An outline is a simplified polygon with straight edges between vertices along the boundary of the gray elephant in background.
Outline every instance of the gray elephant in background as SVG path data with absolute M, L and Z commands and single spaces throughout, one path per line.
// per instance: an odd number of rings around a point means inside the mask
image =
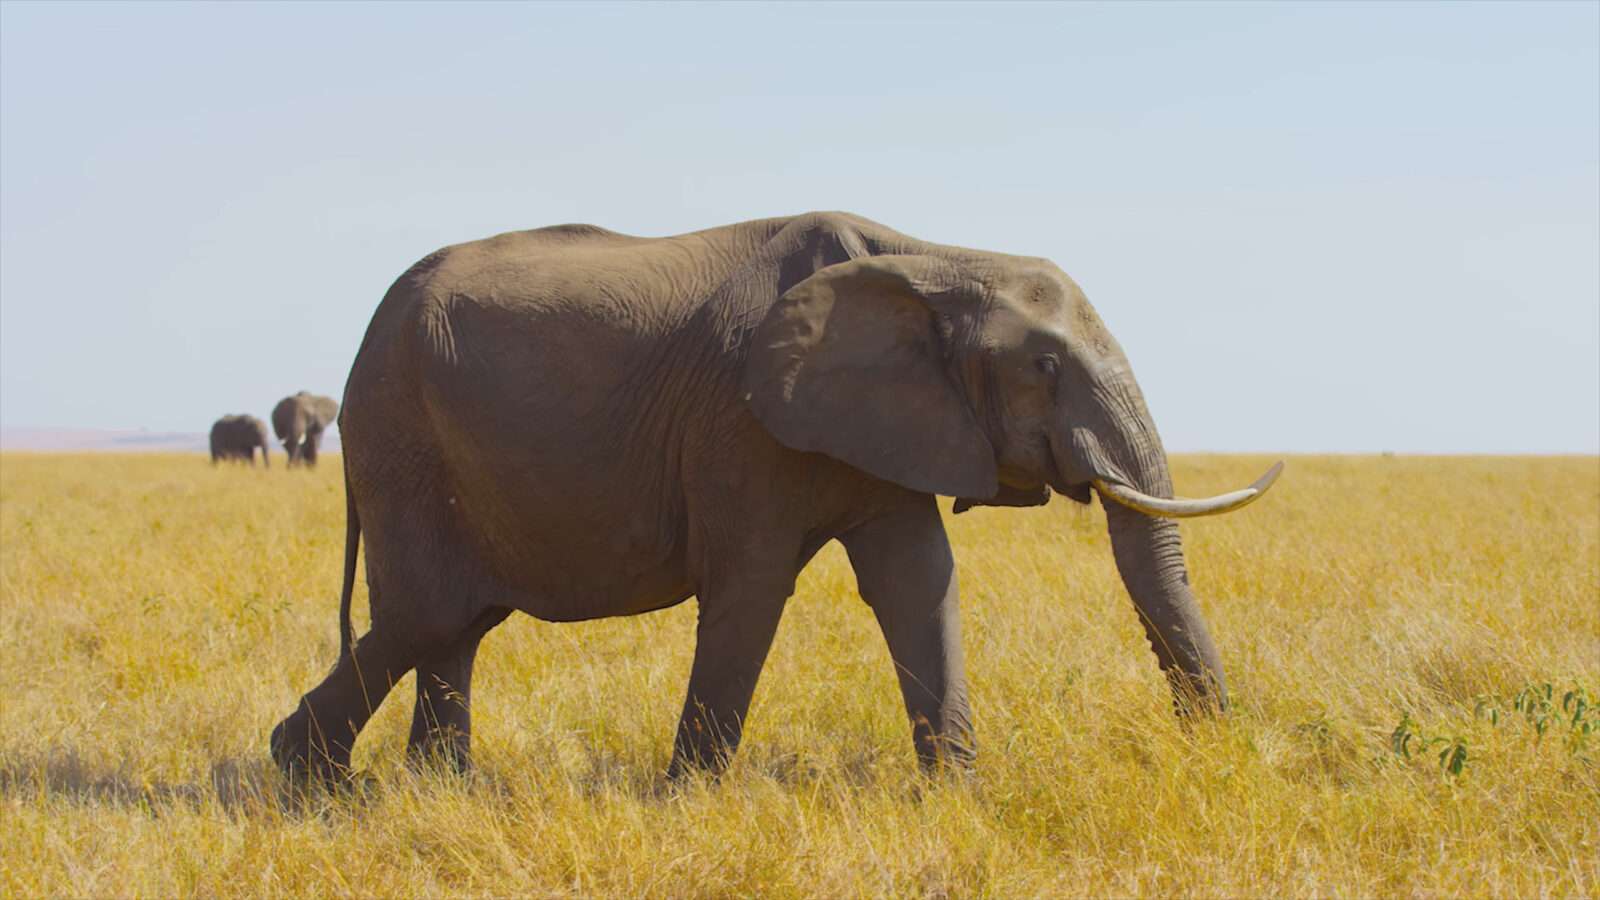
M 331 398 L 301 391 L 280 401 L 271 413 L 274 431 L 284 446 L 290 468 L 301 463 L 311 468 L 315 466 L 323 432 L 338 416 L 339 404 Z
M 335 779 L 347 771 L 356 735 L 402 676 L 416 670 L 410 750 L 467 764 L 472 677 L 479 640 L 515 610 L 552 622 L 636 615 L 698 598 L 697 640 L 670 769 L 721 768 L 737 746 L 756 683 L 799 571 L 828 541 L 840 540 L 889 647 L 921 763 L 965 763 L 974 757 L 954 564 L 936 494 L 967 506 L 1041 506 L 1056 492 L 1079 504 L 1100 496 L 1116 565 L 1181 713 L 1223 710 L 1227 697 L 1221 658 L 1192 589 L 1174 518 L 1228 512 L 1255 500 L 1274 482 L 1278 466 L 1248 488 L 1205 500 L 1175 499 L 1166 456 L 1127 357 L 1075 282 L 1049 261 L 924 242 L 855 215 L 816 212 L 652 240 L 577 224 L 513 233 L 442 249 L 394 282 L 375 313 L 347 380 L 342 416 L 347 522 L 337 665 L 272 732 L 271 751 L 284 770 Z M 358 639 L 349 614 L 362 537 L 372 625 Z
M 270 469 L 268 430 L 265 423 L 256 417 L 245 414 L 224 416 L 216 421 L 210 430 L 210 453 L 213 466 L 220 461 L 235 460 L 248 462 L 253 466 L 255 462 L 254 450 L 259 447 L 263 464 Z

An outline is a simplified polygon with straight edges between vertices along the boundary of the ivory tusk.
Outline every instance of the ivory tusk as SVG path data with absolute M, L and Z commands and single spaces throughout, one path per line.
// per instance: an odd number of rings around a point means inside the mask
M 1109 498 L 1124 506 L 1149 515 L 1168 518 L 1182 518 L 1212 515 L 1234 511 L 1255 501 L 1269 489 L 1281 473 L 1284 463 L 1279 460 L 1260 478 L 1247 488 L 1205 499 L 1162 499 L 1145 494 L 1125 485 L 1095 479 L 1091 482 L 1104 498 Z

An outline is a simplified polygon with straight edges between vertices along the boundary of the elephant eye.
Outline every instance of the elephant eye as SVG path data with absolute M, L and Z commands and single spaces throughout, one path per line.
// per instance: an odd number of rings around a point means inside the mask
M 1056 399 L 1060 385 L 1060 360 L 1055 354 L 1047 353 L 1041 355 L 1035 359 L 1035 366 L 1047 379 L 1047 388 L 1052 402 Z

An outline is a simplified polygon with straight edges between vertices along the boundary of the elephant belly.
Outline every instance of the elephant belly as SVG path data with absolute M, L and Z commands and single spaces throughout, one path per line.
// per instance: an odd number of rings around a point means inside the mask
M 547 588 L 525 594 L 513 606 L 521 611 L 546 621 L 565 622 L 641 614 L 669 607 L 687 600 L 693 593 L 676 573 L 666 570 L 638 574 L 622 584 L 598 585 L 570 585 L 565 588 Z
M 446 499 L 447 533 L 464 537 L 462 549 L 477 559 L 507 593 L 505 604 L 546 620 L 569 621 L 640 613 L 679 603 L 693 593 L 686 562 L 682 505 L 659 483 L 664 479 L 640 477 L 646 467 L 613 457 L 603 448 L 523 436 L 529 441 L 518 448 L 478 442 L 452 444 L 447 452 L 451 501 Z M 570 455 L 574 447 L 586 449 L 582 459 Z
M 653 529 L 631 527 L 627 516 L 610 521 L 556 515 L 540 520 L 524 519 L 513 524 L 499 514 L 483 515 L 490 501 L 476 504 L 466 500 L 457 504 L 467 516 L 479 513 L 473 521 L 461 523 L 470 536 L 471 550 L 506 593 L 502 603 L 544 620 L 572 621 L 642 613 L 680 603 L 694 592 L 678 542 L 657 535 Z
M 348 461 L 360 514 L 369 571 L 397 597 L 405 595 L 424 605 L 467 600 L 475 605 L 509 607 L 548 621 L 574 621 L 642 613 L 680 603 L 694 593 L 677 528 L 663 530 L 654 516 L 630 515 L 595 496 L 583 496 L 584 478 L 542 467 L 542 477 L 475 460 L 458 449 L 440 454 L 437 446 L 429 448 L 429 466 L 389 466 L 389 455 L 369 463 L 364 441 L 347 443 Z M 595 515 L 601 506 L 617 514 Z

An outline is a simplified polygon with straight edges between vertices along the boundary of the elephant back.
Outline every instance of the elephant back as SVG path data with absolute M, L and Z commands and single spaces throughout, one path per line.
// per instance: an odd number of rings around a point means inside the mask
M 229 414 L 221 417 L 213 424 L 210 434 L 213 439 L 222 438 L 232 438 L 253 433 L 255 427 L 261 423 L 252 416 L 241 414 Z

